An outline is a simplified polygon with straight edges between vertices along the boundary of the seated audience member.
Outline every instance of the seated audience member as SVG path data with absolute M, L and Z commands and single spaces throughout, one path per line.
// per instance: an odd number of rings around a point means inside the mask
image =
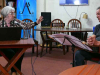
M 100 58 L 100 54 L 96 52 L 89 52 L 85 50 L 77 50 L 75 53 L 75 65 L 77 66 L 84 65 L 85 64 L 84 60 L 90 60 L 90 59 L 95 57 L 96 59 L 96 57 L 99 58 Z M 96 25 L 95 29 L 92 36 L 91 36 L 87 39 L 87 43 L 90 45 L 93 45 L 100 46 L 100 24 L 99 24 L 97 25 Z M 96 11 L 96 15 L 100 23 L 100 7 L 98 7 Z M 93 48 L 93 50 L 96 50 L 96 48 Z M 98 63 L 100 64 L 100 60 Z
M 1 28 L 3 23 L 4 23 L 4 27 L 16 26 L 14 25 L 19 26 L 20 26 L 25 29 L 28 29 L 33 27 L 34 26 L 39 24 L 39 22 L 40 24 L 43 19 L 43 18 L 41 15 L 40 18 L 36 21 L 38 22 L 33 22 L 27 23 L 14 18 L 15 16 L 14 12 L 15 14 L 15 9 L 9 6 L 4 7 L 1 11 L 1 14 L 4 18 L 5 19 L 0 21 L 0 26 Z M 11 59 L 15 54 L 18 50 L 18 48 L 13 49 L 9 48 L 10 49 L 0 49 L 8 58 L 9 59 Z M 16 62 L 15 66 L 21 71 L 21 65 L 24 54 L 23 54 L 20 59 Z M 11 68 L 11 75 L 19 75 L 14 68 Z M 14 22 L 16 23 L 13 23 Z

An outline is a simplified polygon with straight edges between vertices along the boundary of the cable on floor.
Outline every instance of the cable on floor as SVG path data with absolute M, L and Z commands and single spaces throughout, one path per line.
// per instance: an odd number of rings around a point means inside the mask
M 36 56 L 33 62 L 33 52 L 31 58 L 31 59 L 32 71 L 32 75 L 33 75 L 34 72 L 34 75 L 36 75 L 36 72 L 34 70 L 34 66 L 33 66 L 37 58 Z

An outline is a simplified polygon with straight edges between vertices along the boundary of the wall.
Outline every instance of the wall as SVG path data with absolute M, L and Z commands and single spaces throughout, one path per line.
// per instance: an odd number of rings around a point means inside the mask
M 89 0 L 89 5 L 85 6 L 60 6 L 59 4 L 59 0 L 37 0 L 37 19 L 41 14 L 41 12 L 46 12 L 44 11 L 49 12 L 51 12 L 51 20 L 56 19 L 54 18 L 58 18 L 62 20 L 65 24 L 66 26 L 68 22 L 70 19 L 77 17 L 76 18 L 79 19 L 80 15 L 82 12 L 86 12 L 88 15 L 88 19 L 85 19 L 81 18 L 82 26 L 84 28 L 91 28 L 99 23 L 99 22 L 96 17 L 96 9 L 99 5 L 100 7 L 100 0 Z M 40 44 L 41 42 L 41 40 L 40 33 L 41 32 L 37 31 L 37 39 L 39 42 Z M 36 27 L 38 28 L 42 25 L 40 24 Z M 89 33 L 90 36 L 92 33 Z M 69 15 L 67 13 L 68 11 Z M 70 14 L 71 16 L 72 17 L 69 16 Z M 78 8 L 78 13 L 77 11 Z M 76 15 L 77 12 L 77 16 Z
M 5 0 L 0 0 L 0 11 L 1 13 L 1 9 L 6 5 Z M 0 20 L 2 17 L 0 13 L 0 15 Z

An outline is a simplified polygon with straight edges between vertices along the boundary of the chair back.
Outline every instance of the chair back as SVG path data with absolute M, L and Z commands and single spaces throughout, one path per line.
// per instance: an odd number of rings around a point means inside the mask
M 28 22 L 34 22 L 32 20 L 28 19 L 24 19 L 21 21 Z
M 68 28 L 80 28 L 81 29 L 82 28 L 81 23 L 78 19 L 72 19 L 70 20 L 69 20 L 68 24 Z
M 62 20 L 58 19 L 54 19 L 51 23 L 50 25 L 51 29 L 52 27 L 55 28 L 64 28 L 64 24 Z
M 82 27 L 81 22 L 77 19 L 73 19 L 69 20 L 69 21 L 67 25 L 68 28 L 76 28 L 81 29 Z M 82 40 L 86 40 L 86 36 L 88 35 L 82 32 L 71 32 L 71 36 L 72 35 Z M 69 34 L 69 33 L 68 32 L 68 34 Z
M 24 38 L 26 37 L 30 37 L 28 38 L 33 37 L 34 39 L 34 32 L 34 27 L 30 29 L 28 30 L 24 30 L 24 34 L 23 32 Z M 28 22 L 34 22 L 32 20 L 28 19 L 24 19 L 21 21 Z M 32 29 L 33 29 L 32 31 L 31 29 Z M 32 36 L 31 34 L 32 32 Z
M 64 28 L 64 24 L 62 20 L 58 19 L 55 19 L 51 22 L 50 27 L 51 28 Z M 50 34 L 56 34 L 60 32 L 58 32 L 50 32 Z

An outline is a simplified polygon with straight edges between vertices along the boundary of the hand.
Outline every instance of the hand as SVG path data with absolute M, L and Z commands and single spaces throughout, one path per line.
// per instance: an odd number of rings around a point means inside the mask
M 94 44 L 95 38 L 91 36 L 89 36 L 89 38 L 87 40 L 88 45 L 92 46 Z
M 94 35 L 90 36 L 89 37 L 87 40 L 88 45 L 93 46 L 93 45 L 97 46 L 98 45 L 98 41 L 96 40 L 96 36 Z
M 41 23 L 43 20 L 43 16 L 40 16 L 38 20 L 37 19 L 37 24 Z

